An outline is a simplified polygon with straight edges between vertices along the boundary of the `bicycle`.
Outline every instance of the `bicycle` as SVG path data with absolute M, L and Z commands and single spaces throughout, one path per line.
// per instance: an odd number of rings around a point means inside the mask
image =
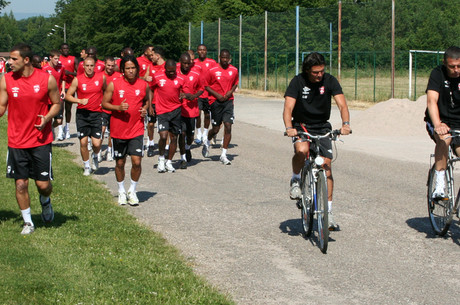
M 312 135 L 307 132 L 299 131 L 297 135 L 315 145 L 310 145 L 309 153 L 301 172 L 301 181 L 300 185 L 301 191 L 301 199 L 297 201 L 297 205 L 301 210 L 302 226 L 306 237 L 310 237 L 313 227 L 314 214 L 316 216 L 319 247 L 322 252 L 326 254 L 328 245 L 329 233 L 328 223 L 329 219 L 328 202 L 327 179 L 325 171 L 322 166 L 324 163 L 324 158 L 320 156 L 320 140 L 329 137 L 332 141 L 336 141 L 339 134 L 340 136 L 340 130 L 334 130 L 323 135 Z
M 454 165 L 460 158 L 456 156 L 452 148 L 451 144 L 448 149 L 448 156 L 447 165 L 445 173 L 445 181 L 446 197 L 442 198 L 433 198 L 433 192 L 436 186 L 435 167 L 432 163 L 435 154 L 430 154 L 430 168 L 427 181 L 427 197 L 429 218 L 432 227 L 436 234 L 443 237 L 447 232 L 453 219 L 453 215 L 456 214 L 458 218 L 458 212 L 460 193 L 460 189 L 455 197 L 454 188 L 454 178 L 453 174 L 454 170 Z M 451 138 L 460 137 L 460 130 L 450 130 Z

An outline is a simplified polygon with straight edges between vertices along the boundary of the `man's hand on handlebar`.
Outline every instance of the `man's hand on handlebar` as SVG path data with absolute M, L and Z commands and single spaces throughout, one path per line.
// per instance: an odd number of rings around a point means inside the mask
M 286 130 L 285 135 L 291 137 L 297 136 L 297 129 L 293 128 L 286 128 Z
M 439 125 L 434 127 L 434 131 L 440 136 L 443 136 L 448 134 L 450 129 L 445 123 L 441 122 Z
M 342 125 L 341 130 L 340 128 L 341 135 L 349 135 L 351 133 L 351 129 L 350 125 Z

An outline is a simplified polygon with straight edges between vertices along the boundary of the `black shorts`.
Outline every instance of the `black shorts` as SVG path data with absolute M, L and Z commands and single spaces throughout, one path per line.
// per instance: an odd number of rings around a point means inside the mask
M 105 112 L 101 112 L 101 116 L 102 124 L 103 127 L 107 127 L 107 129 L 110 129 L 110 122 L 111 114 Z
M 211 108 L 211 122 L 213 126 L 216 126 L 221 125 L 222 122 L 226 123 L 230 123 L 233 124 L 234 118 L 234 109 L 233 100 L 228 100 L 224 102 L 220 102 L 216 101 L 210 106 Z
M 122 139 L 112 138 L 113 144 L 114 158 L 119 159 L 124 158 L 126 155 L 143 157 L 143 135 L 141 135 L 131 139 Z
M 102 123 L 101 112 L 96 112 L 90 111 L 83 109 L 77 109 L 76 115 L 76 119 L 77 133 L 79 139 L 89 136 L 91 137 L 100 139 L 102 135 Z
M 196 120 L 196 118 L 183 117 L 183 116 L 181 117 L 182 123 L 182 132 L 186 134 L 187 137 L 193 137 L 194 135 Z
M 152 107 L 154 112 L 154 115 L 150 115 L 150 114 L 147 115 L 148 121 L 148 123 L 153 123 L 153 125 L 156 121 L 157 117 L 156 113 L 155 104 L 152 103 Z
M 198 104 L 199 110 L 201 110 L 205 112 L 209 112 L 210 110 L 209 99 L 207 98 L 198 98 Z
M 310 134 L 315 135 L 323 135 L 331 131 L 332 127 L 330 123 L 326 122 L 327 123 L 313 124 L 306 124 L 305 127 Z M 330 138 L 324 138 L 320 140 L 320 155 L 326 158 L 333 159 L 332 146 L 332 142 Z M 299 123 L 293 123 L 293 127 L 297 129 L 297 131 L 304 131 L 302 127 L 301 127 Z M 308 141 L 303 139 L 299 140 L 299 137 L 292 137 L 293 144 L 294 143 L 299 141 L 303 142 Z M 315 151 L 315 147 L 313 143 L 312 142 L 309 149 Z
M 168 131 L 178 136 L 181 132 L 181 127 L 182 123 L 181 118 L 181 109 L 180 107 L 170 112 L 158 115 L 158 132 L 167 131 Z
M 26 179 L 30 178 L 39 181 L 48 181 L 53 179 L 51 163 L 52 159 L 52 153 L 51 144 L 31 148 L 21 149 L 8 147 L 7 162 L 7 170 L 6 177 L 16 179 Z

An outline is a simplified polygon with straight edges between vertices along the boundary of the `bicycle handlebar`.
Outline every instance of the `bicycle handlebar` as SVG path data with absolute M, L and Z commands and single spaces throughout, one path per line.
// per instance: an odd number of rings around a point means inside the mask
M 303 131 L 297 131 L 297 135 L 302 136 L 300 135 L 304 135 L 309 137 L 312 139 L 320 140 L 320 139 L 329 137 L 332 139 L 330 140 L 336 141 L 338 136 L 341 135 L 341 130 L 339 129 L 335 129 L 323 135 L 313 135 L 307 132 Z M 287 132 L 284 132 L 284 136 L 287 136 Z M 350 131 L 350 135 L 352 133 L 351 129 Z M 460 136 L 460 131 L 458 131 L 459 133 Z

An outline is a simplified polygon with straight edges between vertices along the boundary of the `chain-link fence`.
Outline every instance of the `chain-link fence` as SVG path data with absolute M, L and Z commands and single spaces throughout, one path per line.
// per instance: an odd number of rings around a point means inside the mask
M 314 51 L 322 53 L 328 62 L 326 70 L 338 77 L 338 6 L 317 9 L 299 8 L 280 13 L 268 12 L 262 15 L 225 20 L 211 23 L 192 24 L 190 32 L 191 49 L 202 43 L 207 44 L 208 56 L 217 60 L 219 49 L 229 49 L 232 54 L 232 64 L 240 69 L 240 84 L 241 88 L 283 92 L 292 78 L 300 68 L 303 57 L 308 53 Z M 342 42 L 340 80 L 347 98 L 355 100 L 376 101 L 388 100 L 391 96 L 391 0 L 378 1 L 343 1 L 342 10 L 341 34 Z M 437 53 L 417 53 L 417 60 L 412 62 L 415 74 L 409 86 L 409 50 L 396 50 L 395 61 L 394 97 L 415 99 L 424 93 L 430 71 L 442 60 Z M 296 56 L 296 39 L 297 27 L 299 38 L 298 56 Z M 267 56 L 265 59 L 265 38 L 267 45 Z M 405 20 L 396 18 L 397 25 Z M 411 2 L 405 0 L 397 2 Z

